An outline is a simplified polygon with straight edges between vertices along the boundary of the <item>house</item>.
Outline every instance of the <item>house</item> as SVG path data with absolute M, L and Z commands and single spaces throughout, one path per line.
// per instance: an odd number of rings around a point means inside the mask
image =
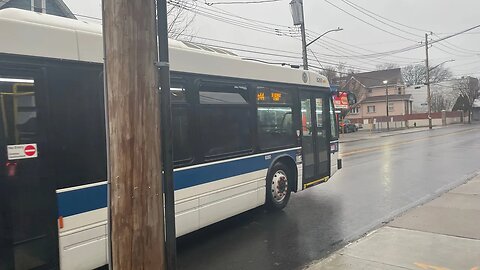
M 357 103 L 351 108 L 349 113 L 346 117 L 354 122 L 367 124 L 379 121 L 386 121 L 387 111 L 387 88 L 388 90 L 388 112 L 390 117 L 395 116 L 411 114 L 412 110 L 412 101 L 411 94 L 405 93 L 405 86 L 400 67 L 394 69 L 382 70 L 364 73 L 353 74 L 339 79 L 338 83 L 341 87 L 341 89 L 353 92 L 357 97 Z
M 432 112 L 441 112 L 442 110 L 451 111 L 453 110 L 453 107 L 458 97 L 458 91 L 453 90 L 455 86 L 458 82 L 458 80 L 454 79 L 436 83 L 432 83 L 430 87 L 431 88 L 432 104 Z M 411 94 L 412 98 L 412 113 L 428 113 L 427 90 L 427 85 L 413 85 L 409 86 L 405 89 L 406 94 Z
M 480 99 L 476 99 L 473 105 L 472 114 L 472 120 L 475 121 L 480 121 Z
M 0 3 L 0 9 L 11 8 L 15 8 L 34 11 L 36 12 L 59 16 L 74 19 L 76 19 L 76 17 L 62 0 L 2 0 Z

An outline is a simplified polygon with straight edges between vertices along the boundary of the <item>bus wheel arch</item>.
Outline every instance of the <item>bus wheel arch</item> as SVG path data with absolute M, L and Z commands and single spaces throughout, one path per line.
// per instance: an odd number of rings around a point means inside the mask
M 273 164 L 274 164 L 278 162 L 282 163 L 288 167 L 291 175 L 289 177 L 289 186 L 291 187 L 291 191 L 293 192 L 297 192 L 298 190 L 298 180 L 297 182 L 298 172 L 297 167 L 295 161 L 292 157 L 291 157 L 287 155 L 277 158 Z
M 296 190 L 296 175 L 297 175 L 295 162 L 288 156 L 286 156 L 277 158 L 269 169 L 266 180 L 266 200 L 265 204 L 269 209 L 274 210 L 280 210 L 284 208 L 287 204 L 289 200 L 291 192 Z

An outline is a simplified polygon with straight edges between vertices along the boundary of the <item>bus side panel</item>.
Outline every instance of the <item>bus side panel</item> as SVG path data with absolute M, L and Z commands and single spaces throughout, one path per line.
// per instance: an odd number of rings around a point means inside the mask
M 334 153 L 332 153 L 330 154 L 331 166 L 331 171 L 330 176 L 333 176 L 338 170 L 338 161 L 337 163 L 338 157 L 338 152 Z
M 297 164 L 297 192 L 303 190 L 303 164 L 301 163 Z
M 102 182 L 97 184 L 83 186 L 57 191 L 57 197 L 59 213 L 59 242 L 60 264 L 62 270 L 85 269 L 93 269 L 107 264 L 107 237 L 108 232 L 107 227 L 107 182 Z
M 332 141 L 330 144 L 330 177 L 331 177 L 339 170 L 338 166 L 339 152 L 339 141 Z
M 89 229 L 84 229 L 81 231 L 60 237 L 59 241 L 61 258 L 60 260 L 61 270 L 93 269 L 107 264 L 107 225 L 103 224 Z
M 176 214 L 177 220 L 176 224 L 177 236 L 180 236 L 264 204 L 265 200 L 265 181 L 270 164 L 276 157 L 288 155 L 294 159 L 296 154 L 296 150 L 289 149 L 283 151 L 279 151 L 229 160 L 188 168 L 177 169 L 174 174 L 175 182 Z

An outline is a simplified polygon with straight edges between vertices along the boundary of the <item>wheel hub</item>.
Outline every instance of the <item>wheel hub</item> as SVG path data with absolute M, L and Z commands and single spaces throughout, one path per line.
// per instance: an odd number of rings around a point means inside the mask
M 278 170 L 273 176 L 271 186 L 272 197 L 276 202 L 280 203 L 285 199 L 288 189 L 288 179 L 286 173 L 282 170 Z

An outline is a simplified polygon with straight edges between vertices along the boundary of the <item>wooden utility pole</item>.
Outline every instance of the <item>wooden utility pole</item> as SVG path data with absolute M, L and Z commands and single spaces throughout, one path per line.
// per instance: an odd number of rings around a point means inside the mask
M 155 2 L 151 0 L 103 0 L 103 12 L 106 89 L 106 112 L 108 132 L 108 145 L 110 194 L 110 208 L 111 266 L 115 269 L 165 269 L 164 224 L 161 166 L 160 131 L 160 116 L 159 97 L 156 62 L 157 62 Z

